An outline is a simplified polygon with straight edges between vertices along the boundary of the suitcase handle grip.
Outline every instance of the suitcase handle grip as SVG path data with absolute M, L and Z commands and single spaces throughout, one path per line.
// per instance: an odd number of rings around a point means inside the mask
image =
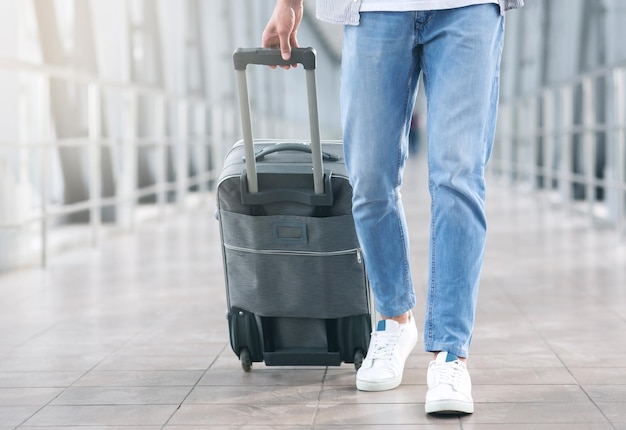
M 275 66 L 287 66 L 295 64 L 302 64 L 305 70 L 311 70 L 316 68 L 316 54 L 314 48 L 309 47 L 305 48 L 293 48 L 291 52 L 291 56 L 289 60 L 283 60 L 280 49 L 268 48 L 239 48 L 233 53 L 233 58 L 235 70 L 245 70 L 248 64 Z
M 297 151 L 309 153 L 313 153 L 310 145 L 302 143 L 278 143 L 263 149 L 255 154 L 256 161 L 262 160 L 265 156 L 275 152 L 291 150 L 292 151 Z M 322 156 L 324 161 L 336 161 L 341 160 L 339 156 L 323 151 L 322 152 Z

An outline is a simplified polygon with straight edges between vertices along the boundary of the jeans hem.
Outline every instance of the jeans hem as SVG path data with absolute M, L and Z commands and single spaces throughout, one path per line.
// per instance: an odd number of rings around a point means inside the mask
M 447 345 L 434 343 L 430 344 L 425 343 L 424 348 L 425 352 L 432 352 L 432 353 L 441 351 L 445 351 L 447 352 L 463 358 L 469 358 L 469 350 L 465 348 L 461 347 Z

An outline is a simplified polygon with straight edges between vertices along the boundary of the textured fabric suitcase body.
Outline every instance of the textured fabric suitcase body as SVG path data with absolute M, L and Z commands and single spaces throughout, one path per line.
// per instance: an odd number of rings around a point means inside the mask
M 345 168 L 341 142 L 327 141 L 321 143 L 314 129 L 317 125 L 316 101 L 311 118 L 312 142 L 256 140 L 250 146 L 246 138 L 252 143 L 250 125 L 245 120 L 248 111 L 247 91 L 241 98 L 244 140 L 236 143 L 227 155 L 218 183 L 217 199 L 228 303 L 228 317 L 231 346 L 245 370 L 249 371 L 253 362 L 263 362 L 267 365 L 339 365 L 343 362 L 352 363 L 358 368 L 368 347 L 371 329 L 370 299 L 366 273 L 354 227 L 351 211 L 352 191 Z M 267 59 L 269 50 L 257 51 L 263 56 L 260 60 L 255 51 L 245 50 L 247 56 L 242 70 L 245 78 L 245 64 L 272 64 L 280 61 L 280 56 Z M 240 90 L 247 85 L 245 79 L 239 82 Z M 315 88 L 309 87 L 309 102 Z M 315 155 L 324 161 L 315 165 Z M 249 158 L 257 159 L 251 167 Z M 308 73 L 312 68 L 303 62 Z

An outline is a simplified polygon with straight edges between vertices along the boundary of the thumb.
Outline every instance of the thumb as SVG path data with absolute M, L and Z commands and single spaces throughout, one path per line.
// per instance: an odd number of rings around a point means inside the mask
M 291 46 L 290 39 L 289 35 L 279 35 L 280 41 L 280 45 L 281 55 L 284 61 L 285 60 L 289 60 L 291 56 Z

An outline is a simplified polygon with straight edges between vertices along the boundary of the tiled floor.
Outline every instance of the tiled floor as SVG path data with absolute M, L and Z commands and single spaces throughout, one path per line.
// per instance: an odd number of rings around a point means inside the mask
M 270 368 L 255 363 L 252 373 L 243 373 L 228 343 L 222 267 L 217 226 L 210 207 L 173 219 L 165 224 L 143 224 L 134 235 L 109 239 L 98 249 L 80 249 L 52 259 L 48 270 L 31 269 L 0 275 L 0 430 L 13 429 L 255 429 L 291 428 L 298 429 L 520 429 L 581 430 L 626 429 L 626 244 L 617 242 L 613 230 L 590 230 L 585 219 L 540 206 L 535 198 L 492 183 L 489 189 L 489 240 L 470 366 L 477 410 L 472 416 L 444 418 L 430 417 L 424 414 L 425 370 L 430 357 L 418 347 L 409 361 L 402 386 L 390 392 L 366 393 L 355 391 L 353 365 L 332 368 Z M 411 161 L 406 180 L 419 186 L 405 186 L 405 199 L 411 230 L 416 287 L 420 303 L 414 313 L 422 324 L 429 209 L 422 162 Z

